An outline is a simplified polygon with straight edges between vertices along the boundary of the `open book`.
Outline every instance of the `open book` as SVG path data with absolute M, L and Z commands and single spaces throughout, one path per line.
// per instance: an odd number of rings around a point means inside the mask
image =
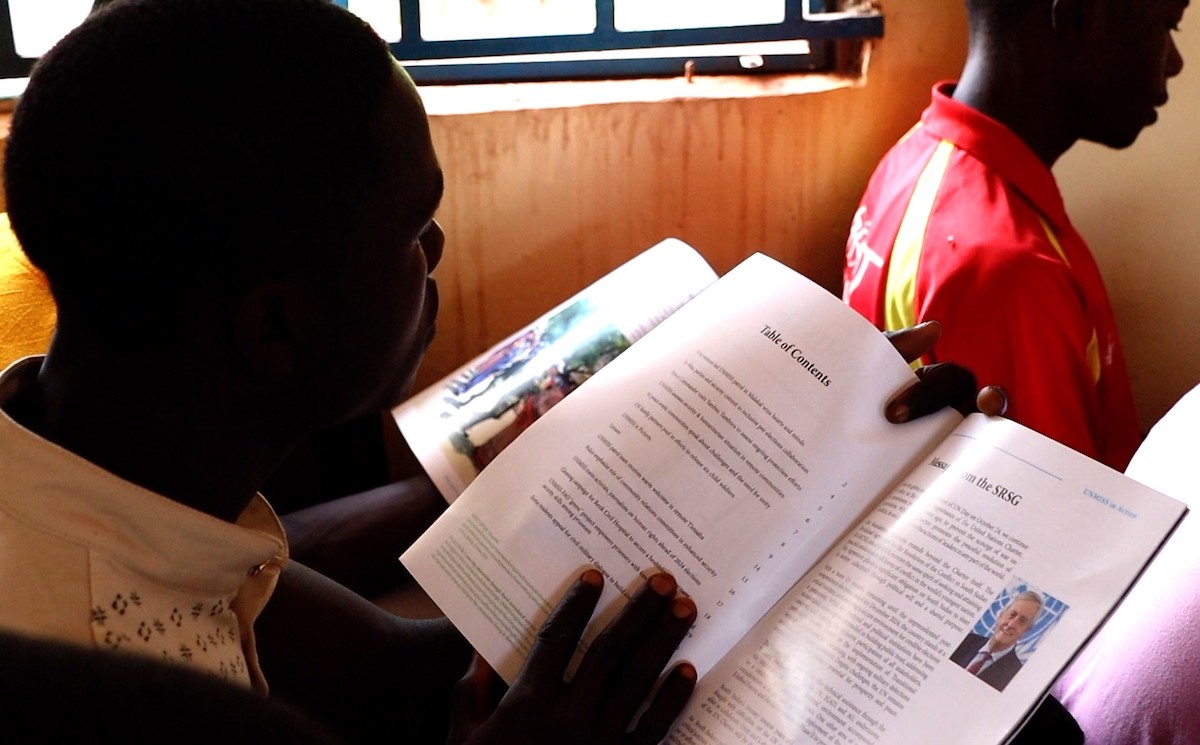
M 566 586 L 587 565 L 605 573 L 606 589 L 585 645 L 655 567 L 670 569 L 701 615 L 675 656 L 692 661 L 700 674 L 698 690 L 667 741 L 679 745 L 810 743 L 1001 743 L 1016 733 L 1061 671 L 1104 621 L 1187 510 L 1185 506 L 1013 422 L 948 411 L 900 426 L 884 421 L 884 402 L 914 380 L 914 373 L 876 329 L 822 288 L 764 255 L 754 255 L 699 293 L 549 409 L 492 459 L 402 560 L 433 600 L 507 681 L 516 674 L 540 624 Z
M 677 239 L 668 239 L 641 253 L 437 383 L 412 396 L 392 411 L 395 421 L 410 447 L 447 501 L 453 501 L 490 461 L 543 413 L 660 322 L 717 279 L 716 273 L 694 249 Z

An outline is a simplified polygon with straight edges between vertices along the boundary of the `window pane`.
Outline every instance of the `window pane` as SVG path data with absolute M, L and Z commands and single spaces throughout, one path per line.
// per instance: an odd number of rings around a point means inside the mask
M 401 28 L 399 0 L 349 0 L 347 7 L 366 22 L 385 40 L 391 43 L 401 41 Z
M 12 23 L 15 49 L 19 56 L 30 59 L 40 57 L 61 38 L 82 22 L 91 9 L 94 0 L 56 0 L 52 3 L 41 0 L 9 0 L 9 10 Z
M 784 19 L 785 0 L 739 0 L 735 3 L 728 0 L 614 0 L 615 27 L 621 31 L 631 31 L 700 28 L 781 23 Z
M 591 33 L 596 28 L 595 0 L 420 0 L 422 39 L 434 41 L 581 34 Z

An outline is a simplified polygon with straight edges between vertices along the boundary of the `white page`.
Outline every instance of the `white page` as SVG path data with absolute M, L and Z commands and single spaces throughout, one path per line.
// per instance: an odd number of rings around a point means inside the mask
M 402 559 L 432 598 L 503 677 L 513 679 L 538 627 L 569 581 L 591 564 L 606 573 L 606 588 L 592 633 L 642 581 L 639 571 L 666 567 L 698 604 L 701 617 L 678 653 L 704 673 L 858 517 L 873 498 L 960 418 L 952 410 L 905 425 L 889 425 L 882 413 L 886 400 L 916 377 L 879 332 L 825 290 L 768 257 L 756 254 L 682 308 L 549 412 L 488 467 Z
M 393 417 L 413 451 L 445 499 L 452 502 L 513 434 L 536 412 L 555 403 L 560 393 L 618 354 L 714 281 L 717 275 L 695 249 L 676 239 L 666 239 L 636 256 L 443 379 L 416 394 L 393 410 Z M 591 360 L 583 369 L 569 370 L 581 356 Z
M 673 745 L 808 743 L 1000 743 L 1010 735 L 1111 610 L 1181 516 L 1185 506 L 1010 421 L 971 416 L 927 457 L 839 546 L 827 556 L 701 685 L 667 742 Z M 1034 589 L 1046 597 L 1046 611 L 1014 648 L 1024 663 L 1006 683 L 988 684 L 949 659 L 974 625 L 1022 589 Z

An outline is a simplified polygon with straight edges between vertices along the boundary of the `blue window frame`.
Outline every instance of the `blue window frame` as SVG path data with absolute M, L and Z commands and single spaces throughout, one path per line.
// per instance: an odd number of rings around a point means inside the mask
M 27 77 L 34 61 L 33 59 L 20 56 L 17 51 L 13 27 L 13 23 L 7 0 L 3 1 L 3 11 L 0 15 L 0 78 L 20 78 Z
M 759 74 L 836 70 L 839 51 L 843 42 L 879 37 L 883 34 L 883 16 L 872 8 L 843 12 L 837 9 L 843 0 L 755 0 L 772 15 L 770 22 L 748 15 L 749 22 L 726 22 L 725 26 L 678 9 L 659 26 L 701 26 L 692 28 L 664 27 L 630 21 L 631 9 L 642 11 L 650 0 L 593 0 L 571 0 L 585 11 L 587 29 L 573 28 L 567 33 L 502 36 L 503 27 L 498 27 L 495 38 L 460 38 L 488 34 L 472 31 L 456 34 L 454 15 L 435 16 L 438 0 L 383 0 L 385 11 L 398 17 L 386 18 L 388 30 L 381 30 L 397 59 L 405 63 L 417 83 L 442 84 L 678 76 L 682 74 Z M 26 78 L 36 58 L 20 55 L 9 0 L 0 0 L 0 78 Z M 364 0 L 331 0 L 358 13 Z M 728 17 L 728 6 L 721 3 L 710 5 Z M 50 10 L 50 4 L 40 0 L 42 12 Z M 677 8 L 698 8 L 677 2 Z M 431 17 L 422 22 L 423 9 Z
M 423 38 L 420 0 L 399 0 L 401 37 L 390 42 L 395 57 L 405 63 L 416 82 L 438 84 L 679 76 L 683 74 L 765 74 L 835 69 L 838 41 L 882 37 L 884 17 L 875 10 L 837 12 L 838 0 L 775 0 L 777 21 L 695 28 L 621 29 L 621 2 L 638 3 L 646 0 L 594 0 L 594 28 L 582 33 L 500 38 L 444 39 Z M 689 20 L 681 12 L 677 23 L 662 24 L 685 26 Z M 333 0 L 352 9 L 351 0 Z

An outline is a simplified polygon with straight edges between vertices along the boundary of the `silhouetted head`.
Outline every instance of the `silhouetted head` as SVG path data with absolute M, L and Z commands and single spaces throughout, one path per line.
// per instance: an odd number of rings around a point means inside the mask
M 428 275 L 441 253 L 441 232 L 431 218 L 441 196 L 441 177 L 420 97 L 381 39 L 359 18 L 326 0 L 116 0 L 98 9 L 39 60 L 13 118 L 5 165 L 5 182 L 12 225 L 30 259 L 47 274 L 59 309 L 59 336 L 74 342 L 89 334 L 110 347 L 197 342 L 207 334 L 230 348 L 228 362 L 315 396 L 311 403 L 331 419 L 399 397 L 431 336 L 436 307 Z
M 1128 147 L 1143 129 L 1157 119 L 1156 109 L 1167 102 L 1167 81 L 1182 71 L 1183 61 L 1172 35 L 1176 31 L 1189 0 L 966 0 L 973 52 L 980 50 L 990 69 L 987 78 L 991 86 L 1005 85 L 1007 72 L 1013 95 L 1032 88 L 1028 83 L 1039 76 L 1056 82 L 1049 94 L 1055 98 L 1053 109 L 1063 115 L 1068 140 L 1083 139 L 1118 148 Z M 1041 101 L 1031 101 L 1031 119 L 1036 119 L 1036 109 L 1052 110 Z
M 305 261 L 320 262 L 321 238 L 337 232 L 379 175 L 368 128 L 393 72 L 387 48 L 357 18 L 328 2 L 283 0 L 135 0 L 102 6 L 39 61 L 14 115 L 5 164 L 5 188 L 13 226 L 31 260 L 47 273 L 65 314 L 78 299 L 91 311 L 136 317 L 150 311 L 142 299 L 155 294 L 157 303 L 194 301 L 223 286 Z

